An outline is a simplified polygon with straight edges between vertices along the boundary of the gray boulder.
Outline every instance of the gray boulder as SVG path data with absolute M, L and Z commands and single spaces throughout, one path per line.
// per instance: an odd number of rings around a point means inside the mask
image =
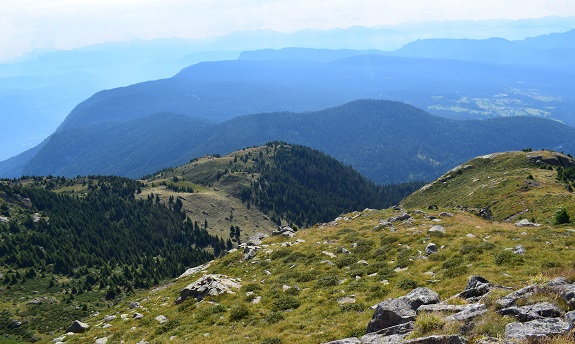
M 465 309 L 446 318 L 447 321 L 456 321 L 467 322 L 475 318 L 483 315 L 487 313 L 487 307 L 483 304 L 472 304 Z
M 537 287 L 536 285 L 529 285 L 529 286 L 522 288 L 511 293 L 497 300 L 496 303 L 502 308 L 506 308 L 510 307 L 515 304 L 518 299 L 530 296 L 534 293 Z
M 67 332 L 78 333 L 82 333 L 88 330 L 89 329 L 89 325 L 80 321 L 76 320 L 77 321 L 74 321 L 72 325 L 70 325 L 66 331 Z
M 569 324 L 558 318 L 546 318 L 542 319 L 538 319 L 527 322 L 516 322 L 506 325 L 505 330 L 505 343 L 511 343 L 531 339 L 542 338 L 554 335 L 559 335 L 567 333 L 570 329 Z
M 525 254 L 525 250 L 523 246 L 521 245 L 517 245 L 513 250 L 512 252 L 515 254 L 519 255 L 523 255 Z
M 446 229 L 443 226 L 439 225 L 433 225 L 428 231 L 428 233 L 442 233 L 442 234 L 446 233 Z
M 436 244 L 432 243 L 428 243 L 428 244 L 425 249 L 425 253 L 429 255 L 438 252 L 438 248 Z
M 337 340 L 324 343 L 322 344 L 361 344 L 361 340 L 359 338 L 355 337 L 350 337 L 352 338 L 348 338 Z
M 543 302 L 535 304 L 519 307 L 513 306 L 499 310 L 500 315 L 508 315 L 514 317 L 521 322 L 525 322 L 537 319 L 544 318 L 552 318 L 561 316 L 561 309 L 555 305 L 551 303 L 547 302 Z
M 404 213 L 404 214 L 398 216 L 392 217 L 389 218 L 388 221 L 389 222 L 391 223 L 399 221 L 404 221 L 410 219 L 411 219 L 411 217 L 408 213 Z
M 423 337 L 405 341 L 402 343 L 409 344 L 465 344 L 468 342 L 465 338 L 458 335 L 432 335 L 434 336 Z
M 366 333 L 377 332 L 383 329 L 410 322 L 414 321 L 416 317 L 416 312 L 407 301 L 404 297 L 400 298 L 388 299 L 378 304 L 372 317 L 372 319 L 368 324 Z
M 440 299 L 437 293 L 427 288 L 417 288 L 408 294 L 399 298 L 385 300 L 377 305 L 371 320 L 367 327 L 367 333 L 377 332 L 387 328 L 411 322 L 415 320 L 416 315 L 416 311 L 421 305 L 428 304 L 438 303 Z
M 420 287 L 411 291 L 411 292 L 404 296 L 408 301 L 408 302 L 414 311 L 418 309 L 422 305 L 432 304 L 439 303 L 440 299 L 439 294 L 430 289 L 424 287 Z
M 569 311 L 571 312 L 567 312 L 564 316 L 564 320 L 573 328 L 575 327 L 575 311 Z
M 189 297 L 193 297 L 200 301 L 202 299 L 208 295 L 216 296 L 225 293 L 229 293 L 234 294 L 233 289 L 238 289 L 242 286 L 239 281 L 223 275 L 208 274 L 201 277 L 201 278 L 190 284 L 180 291 L 180 296 L 175 300 L 175 304 L 179 304 Z
M 406 334 L 401 334 L 385 336 L 379 334 L 371 333 L 365 335 L 361 337 L 360 344 L 396 344 L 403 343 L 404 337 L 405 339 Z
M 462 292 L 458 294 L 458 296 L 465 299 L 476 298 L 482 296 L 486 294 L 491 290 L 493 286 L 489 281 L 484 278 L 480 276 L 471 276 L 468 281 L 466 286 Z

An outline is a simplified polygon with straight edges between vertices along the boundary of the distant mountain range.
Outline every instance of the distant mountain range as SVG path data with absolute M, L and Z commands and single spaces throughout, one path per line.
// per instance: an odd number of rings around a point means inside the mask
M 529 117 L 500 118 L 478 121 L 459 121 L 433 116 L 415 107 L 399 102 L 371 100 L 361 100 L 320 111 L 296 113 L 290 112 L 268 113 L 239 117 L 217 124 L 213 124 L 186 116 L 169 113 L 150 114 L 146 117 L 116 122 L 63 126 L 34 151 L 11 159 L 0 164 L 0 175 L 6 177 L 22 175 L 60 175 L 69 176 L 99 174 L 111 174 L 134 177 L 139 177 L 162 168 L 179 165 L 204 154 L 213 153 L 223 154 L 248 146 L 279 140 L 305 145 L 319 150 L 353 167 L 367 177 L 379 183 L 386 183 L 416 180 L 430 180 L 472 157 L 495 151 L 516 150 L 529 147 L 575 152 L 575 129 L 555 121 Z
M 100 92 L 78 105 L 65 120 L 59 130 L 104 122 L 132 120 L 160 112 L 171 112 L 214 122 L 220 122 L 237 116 L 264 112 L 317 110 L 361 98 L 398 100 L 417 106 L 444 117 L 459 119 L 470 119 L 524 115 L 557 119 L 574 126 L 575 87 L 571 81 L 575 74 L 575 70 L 570 62 L 575 59 L 575 30 L 563 34 L 544 36 L 528 40 L 514 42 L 501 39 L 477 40 L 428 40 L 415 42 L 395 52 L 340 50 L 323 50 L 295 48 L 245 52 L 236 60 L 205 62 L 188 67 L 173 77 Z
M 243 50 L 242 59 L 267 60 L 276 58 L 274 51 L 248 52 L 254 50 L 293 47 L 332 49 L 348 49 L 330 53 L 320 50 L 291 50 L 289 55 L 284 51 L 277 57 L 325 62 L 361 54 L 381 54 L 385 51 L 392 51 L 418 39 L 439 38 L 460 39 L 484 39 L 495 36 L 513 40 L 520 40 L 553 32 L 565 32 L 575 27 L 575 17 L 548 17 L 535 19 L 514 20 L 428 22 L 377 28 L 354 27 L 331 30 L 305 30 L 287 34 L 263 30 L 232 33 L 226 36 L 203 40 L 169 39 L 107 43 L 66 51 L 36 51 L 9 63 L 0 64 L 0 104 L 2 124 L 6 130 L 0 138 L 0 161 L 34 146 L 54 131 L 74 106 L 97 91 L 172 76 L 183 68 L 199 62 L 236 59 Z M 411 93 L 396 84 L 391 88 L 386 86 L 383 93 L 380 87 L 372 92 L 355 98 L 347 97 L 335 103 L 320 101 L 313 107 L 290 107 L 286 106 L 273 108 L 255 108 L 248 112 L 316 110 L 359 98 L 376 98 L 381 94 L 390 99 L 405 101 L 443 116 L 461 118 L 515 114 L 528 114 L 559 118 L 572 125 L 570 120 L 561 117 L 565 112 L 567 100 L 561 98 L 561 102 L 531 104 L 534 97 L 542 98 L 533 88 L 543 91 L 544 99 L 558 99 L 563 93 L 570 96 L 569 89 L 562 92 L 547 92 L 545 88 L 529 86 L 529 91 L 504 84 L 499 86 L 513 89 L 509 97 L 502 100 L 492 98 L 501 92 L 499 87 L 487 95 L 461 94 L 461 90 L 442 89 L 442 94 L 434 94 L 433 102 L 426 101 L 418 92 Z M 553 48 L 549 53 L 535 54 L 541 59 L 555 62 L 560 60 L 569 67 L 572 56 Z M 568 42 L 560 35 L 523 41 L 539 48 L 550 48 L 549 42 Z M 473 102 L 474 108 L 462 105 L 465 96 L 480 98 Z M 488 56 L 498 56 L 494 49 L 499 45 L 493 45 L 487 48 Z M 409 46 L 397 53 L 403 57 L 415 48 Z M 505 109 L 506 102 L 516 104 L 509 109 Z M 234 112 L 227 117 L 246 114 Z M 421 57 L 431 57 L 423 50 Z M 491 106 L 499 107 L 497 111 L 489 110 Z M 516 105 L 517 99 L 526 103 Z M 447 56 L 452 52 L 442 49 Z M 445 97 L 444 101 L 438 101 L 438 97 Z M 389 65 L 395 70 L 397 65 Z M 460 93 L 451 95 L 451 91 Z

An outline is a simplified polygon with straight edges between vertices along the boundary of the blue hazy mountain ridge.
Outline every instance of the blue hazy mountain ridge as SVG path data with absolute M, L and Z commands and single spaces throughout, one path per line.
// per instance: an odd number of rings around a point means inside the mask
M 572 62 L 575 55 L 575 29 L 561 34 L 552 34 L 516 41 L 511 41 L 500 38 L 492 38 L 484 40 L 456 39 L 435 39 L 419 40 L 410 43 L 390 54 L 395 56 L 440 59 L 481 61 L 502 64 L 522 64 L 531 66 L 542 65 L 550 69 L 558 69 L 573 73 L 575 68 Z
M 238 57 L 240 52 L 218 51 L 195 53 L 193 45 L 187 40 L 162 40 L 109 43 L 66 51 L 58 51 L 34 53 L 11 63 L 0 64 L 0 115 L 5 132 L 0 137 L 0 161 L 21 152 L 23 147 L 31 148 L 40 142 L 54 131 L 76 105 L 100 90 L 133 84 L 139 82 L 172 76 L 184 67 L 202 61 L 218 60 Z
M 363 55 L 361 51 L 356 51 L 357 55 L 341 59 L 330 60 L 329 55 L 339 56 L 342 51 L 318 51 L 307 49 L 289 49 L 272 53 L 266 51 L 261 59 L 245 59 L 199 63 L 186 68 L 172 78 L 148 82 L 100 92 L 77 106 L 66 119 L 59 129 L 108 121 L 122 121 L 150 115 L 157 112 L 173 112 L 218 122 L 240 115 L 276 111 L 312 111 L 361 98 L 391 99 L 406 102 L 445 117 L 463 119 L 494 117 L 499 116 L 498 109 L 513 103 L 522 108 L 535 109 L 547 117 L 558 119 L 568 124 L 575 124 L 569 105 L 573 103 L 572 75 L 548 66 L 534 68 L 530 66 L 489 63 L 477 61 L 421 58 L 375 55 Z M 464 112 L 460 103 L 453 111 L 453 104 L 463 98 L 486 98 L 487 105 L 467 104 Z M 514 93 L 506 104 L 498 104 L 493 95 L 510 93 L 510 88 Z M 307 53 L 312 61 L 303 60 Z M 291 59 L 297 52 L 298 60 Z M 317 61 L 319 54 L 322 60 L 329 62 Z M 250 56 L 258 56 L 254 51 Z M 535 95 L 528 93 L 537 90 Z
M 225 36 L 199 40 L 179 39 L 168 39 L 107 43 L 65 51 L 35 51 L 13 62 L 0 64 L 0 84 L 12 84 L 10 90 L 0 89 L 3 126 L 10 135 L 1 135 L 0 140 L 0 160 L 6 159 L 13 154 L 33 146 L 49 135 L 73 108 L 77 104 L 97 91 L 171 76 L 184 67 L 198 62 L 237 58 L 240 51 L 268 48 L 282 48 L 291 46 L 338 49 L 368 49 L 393 50 L 418 38 L 433 37 L 454 37 L 483 38 L 496 34 L 509 39 L 519 39 L 544 33 L 565 31 L 575 27 L 575 17 L 548 17 L 535 19 L 515 20 L 461 21 L 414 23 L 380 28 L 352 27 L 344 29 L 322 30 L 304 30 L 291 33 L 281 33 L 263 30 L 236 32 Z M 431 108 L 427 110 L 444 116 L 460 118 L 476 118 L 481 116 L 468 113 L 459 113 Z M 551 57 L 565 56 L 563 64 L 569 65 L 571 55 L 558 52 Z M 308 52 L 308 59 L 321 59 L 321 54 Z M 26 87 L 11 77 L 28 78 Z M 308 108 L 284 108 L 280 110 L 304 110 Z M 49 86 L 43 87 L 47 78 L 51 78 Z M 318 108 L 335 104 L 320 103 Z M 434 104 L 435 107 L 445 108 L 444 104 Z M 253 109 L 266 112 L 276 109 Z M 561 41 L 560 34 L 554 40 Z
M 472 157 L 496 151 L 516 150 L 528 147 L 570 151 L 575 150 L 575 129 L 555 121 L 529 117 L 520 117 L 462 121 L 452 120 L 434 116 L 407 104 L 389 101 L 359 100 L 344 105 L 315 112 L 283 112 L 242 116 L 217 124 L 211 124 L 183 115 L 163 113 L 120 123 L 109 122 L 59 131 L 51 136 L 35 156 L 22 166 L 21 175 L 60 175 L 69 176 L 99 174 L 111 174 L 132 177 L 139 177 L 162 168 L 179 165 L 201 155 L 214 153 L 225 154 L 248 146 L 264 144 L 269 141 L 278 140 L 304 145 L 317 149 L 351 166 L 369 178 L 379 183 L 386 183 L 416 180 L 430 180 Z

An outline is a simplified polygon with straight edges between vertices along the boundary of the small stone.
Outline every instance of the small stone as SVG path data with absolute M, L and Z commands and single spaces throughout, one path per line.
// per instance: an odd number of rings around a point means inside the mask
M 99 338 L 95 340 L 95 344 L 107 344 L 108 340 L 108 338 L 106 337 L 101 337 L 103 338 Z
M 430 233 L 446 233 L 446 229 L 443 226 L 439 225 L 434 225 L 427 231 Z
M 155 320 L 161 324 L 163 324 L 169 321 L 168 318 L 163 315 L 157 315 L 159 316 L 155 317 Z
M 137 313 L 137 312 L 133 314 L 133 318 L 136 319 L 141 319 L 145 316 L 143 314 L 139 313 Z
M 433 243 L 428 243 L 428 244 L 425 249 L 425 253 L 429 255 L 435 253 L 439 252 L 438 251 L 437 245 Z

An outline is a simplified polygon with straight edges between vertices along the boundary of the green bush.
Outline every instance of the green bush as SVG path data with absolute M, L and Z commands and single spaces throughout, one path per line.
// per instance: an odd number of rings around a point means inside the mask
M 272 306 L 275 311 L 293 309 L 298 308 L 300 304 L 299 300 L 292 296 L 287 295 L 283 295 L 285 296 L 282 296 L 274 302 Z
M 350 255 L 345 255 L 339 258 L 334 262 L 337 267 L 341 269 L 341 268 L 352 265 L 352 264 L 356 262 L 357 257 Z
M 229 317 L 230 322 L 231 321 L 238 321 L 247 317 L 248 317 L 250 313 L 248 308 L 243 304 L 239 304 L 231 309 Z
M 339 282 L 338 276 L 334 275 L 328 275 L 321 277 L 317 282 L 317 286 L 321 288 L 326 287 L 332 286 L 336 286 Z
M 261 341 L 261 344 L 280 344 L 284 343 L 282 339 L 278 338 L 266 338 Z
M 418 283 L 414 280 L 410 278 L 403 278 L 397 282 L 397 286 L 400 288 L 405 290 L 414 289 L 418 287 Z
M 504 265 L 519 265 L 523 263 L 524 261 L 522 256 L 520 255 L 515 254 L 510 251 L 506 250 L 507 251 L 502 251 L 494 255 L 494 263 L 499 266 Z
M 283 314 L 281 312 L 275 311 L 268 314 L 264 317 L 264 319 L 269 325 L 274 324 L 282 320 L 284 320 Z
M 562 224 L 570 223 L 570 217 L 566 210 L 567 209 L 561 208 L 555 214 L 553 220 L 553 224 L 557 225 Z

